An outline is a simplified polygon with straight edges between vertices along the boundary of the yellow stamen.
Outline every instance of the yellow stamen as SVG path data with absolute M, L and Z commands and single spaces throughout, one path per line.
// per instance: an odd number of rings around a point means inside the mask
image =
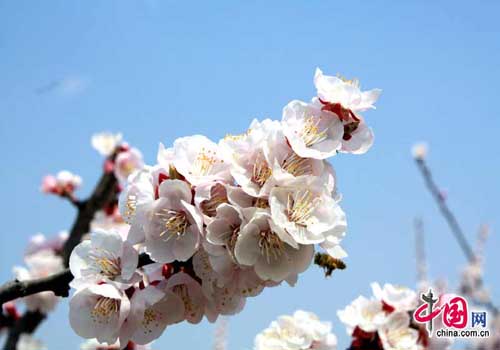
M 160 217 L 163 223 L 165 230 L 160 233 L 160 237 L 168 233 L 169 234 L 166 240 L 168 240 L 175 236 L 180 237 L 185 233 L 189 225 L 187 218 L 186 213 L 182 212 L 178 212 L 173 210 L 167 209 L 163 209 L 162 211 L 155 214 Z
M 202 148 L 198 154 L 193 164 L 193 168 L 195 175 L 204 176 L 209 174 L 215 164 L 220 161 L 215 155 L 215 151 L 209 150 Z
M 276 233 L 275 233 L 270 230 L 265 231 L 260 231 L 260 237 L 258 243 L 261 253 L 261 254 L 265 256 L 268 263 L 271 263 L 271 258 L 277 260 L 284 252 L 284 244 L 282 240 L 278 237 Z
M 308 190 L 302 190 L 304 191 L 299 191 L 293 194 L 290 193 L 288 196 L 287 205 L 287 212 L 288 218 L 291 222 L 295 222 L 297 225 L 306 226 L 310 224 L 313 211 L 314 211 L 320 201 L 319 197 L 314 198 L 312 193 Z
M 261 154 L 259 154 L 256 159 L 253 167 L 252 176 L 252 181 L 260 186 L 263 186 L 267 180 L 271 177 L 272 173 L 272 170 L 265 159 L 261 159 L 263 158 Z
M 293 153 L 284 160 L 282 165 L 283 169 L 294 176 L 308 175 L 312 174 L 312 168 L 310 163 L 307 158 L 303 158 L 294 153 Z
M 102 250 L 98 250 L 100 251 L 94 253 L 90 253 L 89 256 L 96 266 L 100 271 L 100 273 L 106 276 L 111 279 L 113 279 L 121 274 L 121 258 L 117 257 L 112 253 Z
M 309 147 L 322 141 L 326 139 L 328 135 L 327 134 L 327 128 L 320 130 L 319 126 L 320 120 L 321 122 L 321 117 L 310 116 L 305 119 L 305 123 L 300 133 L 300 137 L 301 137 L 305 144 L 305 145 Z
M 96 304 L 91 312 L 91 316 L 94 321 L 100 323 L 109 323 L 109 318 L 119 311 L 120 305 L 120 301 L 116 299 L 104 297 L 100 296 L 97 300 Z
M 126 221 L 130 224 L 131 218 L 135 215 L 136 211 L 137 203 L 137 198 L 136 196 L 131 194 L 132 195 L 127 196 L 126 202 L 125 205 L 125 211 L 124 216 Z

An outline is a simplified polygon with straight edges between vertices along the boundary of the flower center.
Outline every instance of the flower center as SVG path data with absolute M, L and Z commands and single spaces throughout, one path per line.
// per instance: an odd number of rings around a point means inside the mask
M 202 148 L 198 154 L 193 164 L 193 168 L 196 175 L 203 176 L 209 174 L 212 169 L 214 165 L 218 160 L 215 155 L 215 151 L 209 150 Z
M 121 274 L 121 259 L 110 252 L 102 250 L 99 250 L 99 252 L 89 254 L 90 259 L 94 262 L 95 266 L 100 270 L 100 273 L 111 279 L 115 278 Z
M 282 240 L 278 236 L 278 235 L 270 230 L 260 231 L 260 237 L 258 243 L 261 253 L 261 254 L 265 256 L 268 263 L 270 263 L 272 258 L 276 261 L 284 252 L 284 245 Z
M 159 325 L 159 320 L 160 316 L 156 311 L 151 308 L 147 308 L 144 312 L 144 316 L 142 322 L 142 324 L 144 328 L 148 328 L 151 324 L 154 324 L 157 328 Z M 151 332 L 151 330 L 146 330 L 143 332 Z
M 359 79 L 355 78 L 351 79 L 347 79 L 347 78 L 339 74 L 337 74 L 337 77 L 343 81 L 343 82 L 348 84 L 354 87 L 359 88 L 360 88 L 360 83 Z
M 160 237 L 161 237 L 168 233 L 167 241 L 175 236 L 180 237 L 185 233 L 189 225 L 187 218 L 186 213 L 182 212 L 178 212 L 173 210 L 168 209 L 164 209 L 159 213 L 156 214 L 162 219 L 165 230 L 160 233 Z
M 311 165 L 306 158 L 303 158 L 294 153 L 293 153 L 285 159 L 282 165 L 283 169 L 294 176 L 308 175 L 312 173 L 312 169 Z
M 308 116 L 305 120 L 303 127 L 299 134 L 306 146 L 309 147 L 322 141 L 327 138 L 327 128 L 320 130 L 319 125 L 321 117 L 317 118 L 313 116 Z
M 177 294 L 182 300 L 184 305 L 186 314 L 190 315 L 191 317 L 195 317 L 196 315 L 195 305 L 193 303 L 189 295 L 188 289 L 186 285 L 182 284 L 183 285 L 178 285 L 173 287 L 173 292 Z
M 91 316 L 93 320 L 99 323 L 103 323 L 102 318 L 108 318 L 112 316 L 119 311 L 120 305 L 120 301 L 116 299 L 101 296 L 97 300 L 96 304 L 91 312 Z
M 318 204 L 320 200 L 318 197 L 314 198 L 312 193 L 308 190 L 302 190 L 304 191 L 299 191 L 293 194 L 288 194 L 287 207 L 287 215 L 289 220 L 301 226 L 306 226 L 311 223 L 312 214 L 314 210 Z
M 271 177 L 272 173 L 272 171 L 267 162 L 260 153 L 255 160 L 252 172 L 252 181 L 260 186 L 263 186 L 267 180 Z

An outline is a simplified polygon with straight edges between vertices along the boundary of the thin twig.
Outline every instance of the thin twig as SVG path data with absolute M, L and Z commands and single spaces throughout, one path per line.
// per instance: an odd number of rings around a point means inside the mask
M 419 286 L 427 280 L 427 267 L 425 251 L 425 238 L 424 233 L 423 222 L 421 218 L 415 218 L 414 223 L 415 240 L 416 252 L 416 258 L 417 282 Z
M 429 190 L 437 203 L 440 210 L 464 254 L 471 264 L 476 263 L 478 258 L 474 252 L 456 218 L 452 211 L 448 207 L 446 202 L 438 187 L 434 181 L 430 170 L 423 158 L 416 158 L 415 160 Z M 495 314 L 498 314 L 499 310 L 490 300 L 480 304 L 490 310 Z M 478 280 L 478 286 L 483 286 L 484 282 L 481 277 Z
M 421 173 L 425 181 L 427 187 L 433 196 L 441 212 L 455 237 L 458 243 L 469 262 L 474 262 L 476 259 L 475 255 L 471 246 L 468 242 L 465 235 L 456 218 L 447 205 L 447 204 L 439 189 L 434 181 L 430 170 L 423 159 L 417 157 L 416 162 Z

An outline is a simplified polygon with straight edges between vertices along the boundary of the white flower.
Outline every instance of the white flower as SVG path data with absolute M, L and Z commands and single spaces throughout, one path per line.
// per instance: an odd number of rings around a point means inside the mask
M 355 113 L 364 111 L 368 109 L 375 108 L 374 104 L 379 97 L 382 91 L 379 89 L 375 89 L 367 91 L 360 91 L 359 80 L 346 80 L 338 77 L 323 75 L 323 72 L 317 67 L 314 78 L 314 83 L 316 87 L 318 96 L 321 101 L 332 104 L 340 104 L 343 108 L 348 109 Z
M 348 334 L 351 335 L 354 329 L 357 327 L 366 332 L 375 332 L 381 324 L 385 321 L 385 315 L 382 303 L 378 300 L 373 300 L 367 299 L 362 296 L 360 296 L 344 309 L 337 312 L 339 319 L 346 325 Z
M 94 284 L 80 290 L 75 293 L 70 302 L 70 309 L 69 316 L 70 324 L 74 331 L 80 336 L 87 339 L 96 338 L 100 343 L 105 342 L 109 344 L 115 343 L 119 335 L 120 329 L 128 315 L 130 310 L 130 302 L 125 293 L 117 289 L 112 284 Z
M 111 155 L 116 149 L 120 144 L 122 140 L 122 133 L 113 134 L 109 132 L 100 132 L 102 133 L 97 133 L 92 136 L 91 143 L 94 149 L 95 149 L 102 155 L 107 157 Z
M 256 336 L 254 350 L 307 350 L 311 349 L 326 350 L 335 350 L 337 347 L 337 340 L 334 334 L 331 333 L 331 324 L 328 322 L 321 322 L 315 314 L 299 310 L 292 316 L 280 316 L 277 321 L 273 321 L 268 328 Z
M 290 182 L 286 186 L 273 188 L 269 197 L 269 201 L 272 217 L 275 223 L 289 234 L 297 242 L 303 244 L 308 244 L 323 243 L 328 236 L 335 236 L 339 242 L 346 230 L 346 221 L 345 214 L 335 200 L 327 190 L 321 181 L 313 178 L 308 178 L 310 179 Z
M 138 253 L 132 245 L 128 242 L 123 240 L 122 236 L 117 232 L 113 230 L 106 231 L 102 230 L 96 230 L 90 234 L 90 240 L 85 240 L 75 247 L 71 254 L 69 264 L 71 272 L 75 278 L 70 284 L 75 288 L 86 283 L 91 282 L 95 283 L 103 281 L 113 281 L 125 287 L 135 282 L 133 277 L 137 277 L 136 272 L 138 264 Z
M 329 192 L 333 192 L 335 185 L 335 174 L 333 168 L 326 161 L 312 158 L 304 158 L 298 155 L 289 145 L 286 138 L 282 135 L 284 137 L 278 137 L 272 146 L 270 154 L 272 166 L 272 174 L 275 184 L 279 186 L 291 182 L 303 179 L 317 178 L 323 184 L 328 188 Z
M 241 225 L 244 223 L 244 218 L 242 213 L 236 206 L 224 203 L 217 207 L 215 218 L 207 225 L 206 232 L 206 239 L 212 244 L 226 247 L 231 254 L 233 254 L 235 245 L 237 240 Z
M 131 226 L 128 235 L 128 240 L 133 244 L 141 243 L 145 240 L 144 223 L 148 220 L 145 216 L 149 207 L 155 198 L 154 173 L 155 169 L 146 165 L 145 167 L 137 171 L 128 178 L 127 185 L 120 195 L 119 200 L 119 211 L 124 220 Z
M 180 297 L 171 292 L 164 292 L 154 286 L 150 285 L 143 289 L 136 289 L 130 301 L 131 302 L 130 313 L 120 333 L 120 343 L 124 344 L 131 340 L 135 343 L 143 345 L 147 344 L 161 336 L 167 326 L 182 321 L 184 316 L 184 305 Z
M 133 173 L 134 171 L 143 167 L 144 165 L 142 154 L 139 150 L 135 148 L 131 148 L 118 153 L 115 160 L 114 173 L 117 178 L 121 181 L 126 181 L 129 175 Z
M 342 122 L 344 130 L 342 138 L 342 145 L 339 151 L 348 153 L 359 154 L 365 153 L 371 146 L 374 138 L 371 130 L 365 123 L 362 117 L 359 113 L 371 108 L 375 108 L 373 105 L 381 93 L 381 90 L 377 89 L 362 92 L 359 87 L 359 81 L 355 80 L 347 80 L 336 77 L 323 75 L 322 71 L 317 68 L 314 79 L 318 94 L 318 99 L 313 99 L 313 103 L 322 105 L 321 110 L 325 111 L 329 111 L 337 115 Z
M 266 211 L 258 210 L 245 226 L 241 228 L 235 247 L 235 255 L 237 262 L 245 266 L 254 266 L 256 274 L 262 279 L 279 282 L 295 274 L 303 272 L 309 266 L 314 253 L 314 249 L 312 245 L 300 245 L 287 233 L 273 222 L 270 215 Z
M 47 348 L 42 342 L 38 340 L 33 338 L 31 335 L 23 333 L 24 334 L 21 334 L 17 343 L 16 350 L 46 350 Z
M 212 285 L 215 284 L 220 287 L 224 286 L 235 293 L 242 296 L 256 296 L 262 291 L 266 283 L 258 277 L 253 268 L 239 265 L 233 256 L 226 247 L 205 242 L 204 249 L 199 250 L 193 259 L 193 266 L 196 273 L 202 280 L 204 291 L 209 291 L 206 295 L 212 294 Z
M 396 286 L 388 283 L 384 284 L 383 289 L 377 282 L 371 284 L 372 290 L 374 295 L 376 299 L 382 301 L 388 305 L 393 307 L 397 311 L 412 311 L 416 309 L 418 305 L 418 301 L 417 294 L 412 290 L 406 287 L 400 286 Z
M 165 148 L 164 144 L 160 142 L 157 154 L 157 160 L 158 166 L 168 170 L 172 164 L 172 162 L 175 156 L 173 148 Z
M 419 333 L 416 329 L 410 328 L 410 317 L 407 312 L 401 311 L 403 312 L 394 312 L 389 315 L 386 320 L 381 326 L 378 332 L 383 345 L 384 350 L 418 350 L 419 348 L 418 343 Z
M 342 146 L 340 152 L 346 153 L 359 154 L 363 154 L 367 152 L 371 147 L 373 145 L 374 139 L 373 131 L 366 124 L 361 116 L 357 116 L 357 120 L 352 120 L 344 121 L 344 133 L 342 141 Z
M 196 207 L 190 204 L 192 199 L 192 194 L 191 189 L 186 182 L 179 180 L 164 180 L 159 187 L 159 198 L 155 200 L 146 216 L 147 220 L 145 227 L 146 238 L 145 249 L 155 261 L 167 263 L 171 262 L 175 260 L 182 261 L 186 261 L 194 254 L 198 247 L 203 229 L 203 219 L 201 214 Z
M 63 265 L 62 258 L 54 253 L 52 250 L 42 250 L 40 251 L 25 257 L 25 263 L 28 268 L 18 267 L 14 267 L 14 273 L 17 279 L 21 281 L 47 277 L 63 270 Z M 46 314 L 54 309 L 58 301 L 58 297 L 51 291 L 37 293 L 23 298 L 24 301 L 28 310 L 33 311 L 39 311 L 42 313 Z
M 424 142 L 419 142 L 421 143 L 417 143 L 412 146 L 412 154 L 415 159 L 420 160 L 424 160 L 426 157 L 428 153 L 428 144 Z
M 173 158 L 171 162 L 177 171 L 186 178 L 189 183 L 194 186 L 211 181 L 230 181 L 228 165 L 223 160 L 217 145 L 206 137 L 201 135 L 195 135 L 193 136 L 180 138 L 174 141 L 173 150 Z
M 167 282 L 166 288 L 172 292 L 180 298 L 184 305 L 184 317 L 189 323 L 196 324 L 200 322 L 204 314 L 206 299 L 199 283 L 186 273 L 182 272 L 178 272 L 169 278 Z
M 202 281 L 202 289 L 204 294 L 207 299 L 207 304 L 205 310 L 206 315 L 209 321 L 213 322 L 217 319 L 218 315 L 232 315 L 241 311 L 245 303 L 245 296 L 248 295 L 243 290 L 249 289 L 248 294 L 253 287 L 244 281 L 243 270 L 235 265 L 229 257 L 227 260 L 228 265 L 225 270 L 214 271 L 210 257 L 205 250 L 200 249 L 193 258 L 193 267 L 196 274 Z M 219 246 L 214 246 L 215 249 L 220 249 L 226 257 L 228 252 Z M 244 271 L 251 271 L 249 269 Z
M 276 142 L 276 134 L 280 131 L 281 127 L 279 122 L 267 119 L 261 122 L 254 120 L 245 134 L 235 136 L 229 135 L 219 142 L 219 146 L 226 162 L 231 164 L 230 170 L 232 175 L 236 181 L 247 194 L 256 197 L 266 197 L 274 184 L 272 176 L 272 168 L 274 163 L 272 152 L 276 151 L 273 147 Z
M 336 115 L 328 111 L 322 111 L 320 106 L 313 104 L 309 104 L 296 100 L 289 103 L 283 110 L 283 131 L 294 151 L 300 156 L 306 158 L 324 159 L 336 155 L 341 146 L 344 129 L 342 123 Z

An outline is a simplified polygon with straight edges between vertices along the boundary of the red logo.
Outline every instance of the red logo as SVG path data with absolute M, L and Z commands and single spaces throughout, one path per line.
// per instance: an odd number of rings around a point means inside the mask
M 433 328 L 433 320 L 441 314 L 442 320 L 444 325 L 449 328 L 462 329 L 466 327 L 468 322 L 468 306 L 467 302 L 463 297 L 455 296 L 446 302 L 442 301 L 442 297 L 435 300 L 431 289 L 430 288 L 427 294 L 422 293 L 421 298 L 424 303 L 416 309 L 413 315 L 416 322 L 422 323 L 426 323 L 429 336 L 432 336 Z

